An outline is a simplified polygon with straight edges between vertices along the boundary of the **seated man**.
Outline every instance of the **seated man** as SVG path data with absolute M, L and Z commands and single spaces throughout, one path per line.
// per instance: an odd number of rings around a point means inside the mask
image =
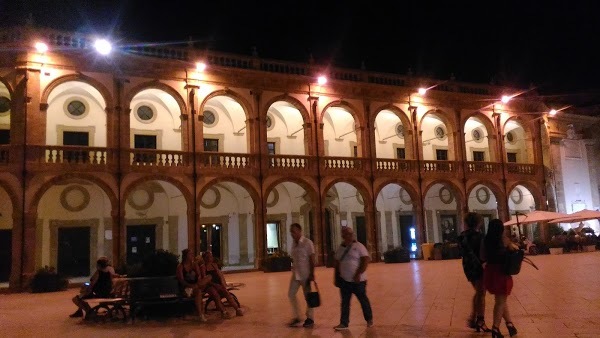
M 204 313 L 204 308 L 202 304 L 202 299 L 204 291 L 211 278 L 202 278 L 202 273 L 197 263 L 195 262 L 193 254 L 189 249 L 184 249 L 182 252 L 182 262 L 177 266 L 176 275 L 185 294 L 189 297 L 194 296 L 195 303 L 199 316 L 201 322 L 206 322 L 207 319 Z
M 88 286 L 83 289 L 80 295 L 75 296 L 72 300 L 74 304 L 78 307 L 77 311 L 70 315 L 70 317 L 81 317 L 85 314 L 87 315 L 91 309 L 89 305 L 84 299 L 99 298 L 110 298 L 113 285 L 113 278 L 123 277 L 117 274 L 116 274 L 114 269 L 110 264 L 108 258 L 104 257 L 100 257 L 97 261 L 97 269 L 91 278 Z
M 221 300 L 222 297 L 225 297 L 230 305 L 235 309 L 237 316 L 243 316 L 243 312 L 227 289 L 226 281 L 222 272 L 214 260 L 212 253 L 207 251 L 202 254 L 204 262 L 205 263 L 202 268 L 202 275 L 211 277 L 211 281 L 208 285 L 205 291 L 213 298 L 218 309 L 221 311 L 223 318 L 230 318 L 231 316 L 226 310 Z

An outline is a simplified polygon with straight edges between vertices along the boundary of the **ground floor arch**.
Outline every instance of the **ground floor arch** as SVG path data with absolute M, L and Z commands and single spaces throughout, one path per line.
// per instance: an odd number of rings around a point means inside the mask
M 414 259 L 418 250 L 417 239 L 417 219 L 413 199 L 410 193 L 402 186 L 396 183 L 389 183 L 381 189 L 376 198 L 376 215 L 378 246 L 379 252 L 382 258 L 385 251 L 398 247 L 409 249 Z
M 511 190 L 508 195 L 508 201 L 509 213 L 511 218 L 520 217 L 536 209 L 536 199 L 534 193 L 524 185 L 520 184 L 516 184 Z M 531 224 L 525 225 L 521 224 L 518 226 L 516 225 L 512 226 L 512 233 L 516 235 L 524 235 L 533 240 L 535 236 L 540 238 L 541 234 L 535 232 L 539 230 L 537 224 Z
M 426 191 L 424 198 L 425 231 L 428 243 L 438 243 L 455 242 L 459 233 L 463 230 L 462 225 L 462 203 L 460 195 L 454 186 L 445 182 L 437 182 L 430 185 Z
M 204 189 L 199 201 L 199 211 L 200 211 L 197 240 L 201 251 L 211 251 L 215 257 L 221 261 L 225 270 L 250 269 L 257 268 L 256 235 L 256 227 L 255 203 L 251 193 L 243 185 L 230 181 L 221 181 L 210 184 Z
M 467 202 L 468 210 L 471 212 L 475 212 L 481 215 L 484 222 L 482 231 L 487 232 L 487 227 L 490 220 L 500 218 L 500 214 L 499 210 L 498 201 L 493 189 L 485 184 L 476 184 L 470 191 Z
M 8 192 L 0 185 L 0 283 L 7 283 L 10 279 L 12 270 L 13 256 L 13 230 L 14 226 L 13 221 L 13 205 L 12 200 Z

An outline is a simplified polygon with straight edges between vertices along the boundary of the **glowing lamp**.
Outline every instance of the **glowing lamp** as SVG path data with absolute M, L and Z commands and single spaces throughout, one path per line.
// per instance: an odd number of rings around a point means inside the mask
M 321 75 L 322 76 L 318 76 L 317 81 L 317 82 L 319 85 L 323 85 L 327 83 L 327 78 L 325 76 Z
M 196 65 L 196 70 L 199 72 L 203 72 L 206 68 L 206 64 L 203 62 L 197 62 Z
M 555 116 L 557 113 L 558 112 L 554 109 L 552 109 L 549 111 L 549 115 L 551 116 Z
M 35 47 L 37 51 L 37 52 L 42 54 L 48 51 L 48 45 L 42 42 L 37 42 L 35 43 Z
M 425 88 L 419 88 L 418 91 L 419 95 L 425 95 L 427 91 L 427 89 Z
M 503 97 L 502 95 L 501 102 L 505 104 L 509 102 L 511 99 L 511 97 L 506 95 L 504 95 Z
M 112 48 L 111 44 L 106 40 L 104 39 L 98 39 L 94 44 L 94 46 L 97 52 L 102 55 L 107 55 L 111 52 Z

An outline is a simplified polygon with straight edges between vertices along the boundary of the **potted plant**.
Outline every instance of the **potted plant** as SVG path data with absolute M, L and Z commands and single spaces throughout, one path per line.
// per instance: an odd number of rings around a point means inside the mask
M 563 243 L 559 240 L 555 238 L 556 239 L 552 239 L 549 244 L 549 250 L 550 254 L 555 254 L 553 255 L 559 254 L 563 254 L 564 252 L 564 243 Z
M 585 235 L 581 237 L 581 243 L 584 252 L 592 252 L 596 250 L 596 242 L 594 239 L 595 236 L 585 236 Z
M 533 244 L 530 248 L 530 252 L 531 250 L 531 249 L 535 248 L 535 250 L 536 254 L 540 255 L 545 254 L 549 254 L 549 247 L 547 243 L 543 241 L 539 240 L 535 240 L 534 239 Z
M 397 247 L 392 249 L 385 251 L 384 254 L 384 262 L 387 263 L 402 263 L 409 262 L 410 260 L 410 254 L 408 249 L 401 247 Z
M 291 267 L 292 259 L 287 252 L 283 251 L 277 251 L 264 259 L 262 263 L 262 268 L 264 272 L 271 272 L 290 271 Z
M 45 266 L 44 268 L 39 269 L 33 277 L 30 286 L 33 293 L 52 292 L 65 290 L 68 285 L 68 280 L 58 273 L 54 267 Z

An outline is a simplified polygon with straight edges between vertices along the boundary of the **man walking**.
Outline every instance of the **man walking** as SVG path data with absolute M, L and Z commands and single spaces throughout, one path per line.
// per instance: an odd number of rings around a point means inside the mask
M 367 280 L 365 271 L 370 260 L 368 252 L 363 244 L 355 240 L 354 232 L 351 227 L 344 226 L 342 229 L 342 235 L 343 243 L 338 249 L 335 256 L 335 285 L 340 288 L 341 300 L 341 309 L 340 324 L 334 327 L 335 331 L 348 330 L 350 309 L 350 300 L 353 293 L 358 298 L 368 327 L 373 327 L 373 320 L 372 311 L 369 300 L 366 294 L 366 288 Z
M 300 309 L 296 295 L 300 286 L 302 287 L 304 296 L 309 292 L 310 282 L 314 280 L 314 266 L 315 252 L 313 242 L 309 239 L 303 236 L 301 226 L 297 223 L 291 224 L 290 232 L 293 239 L 291 254 L 293 263 L 291 279 L 288 292 L 288 296 L 294 312 L 294 318 L 289 324 L 290 327 L 296 327 L 301 323 L 300 314 Z M 314 327 L 313 309 L 307 306 L 306 313 L 306 319 L 302 327 L 309 328 Z

